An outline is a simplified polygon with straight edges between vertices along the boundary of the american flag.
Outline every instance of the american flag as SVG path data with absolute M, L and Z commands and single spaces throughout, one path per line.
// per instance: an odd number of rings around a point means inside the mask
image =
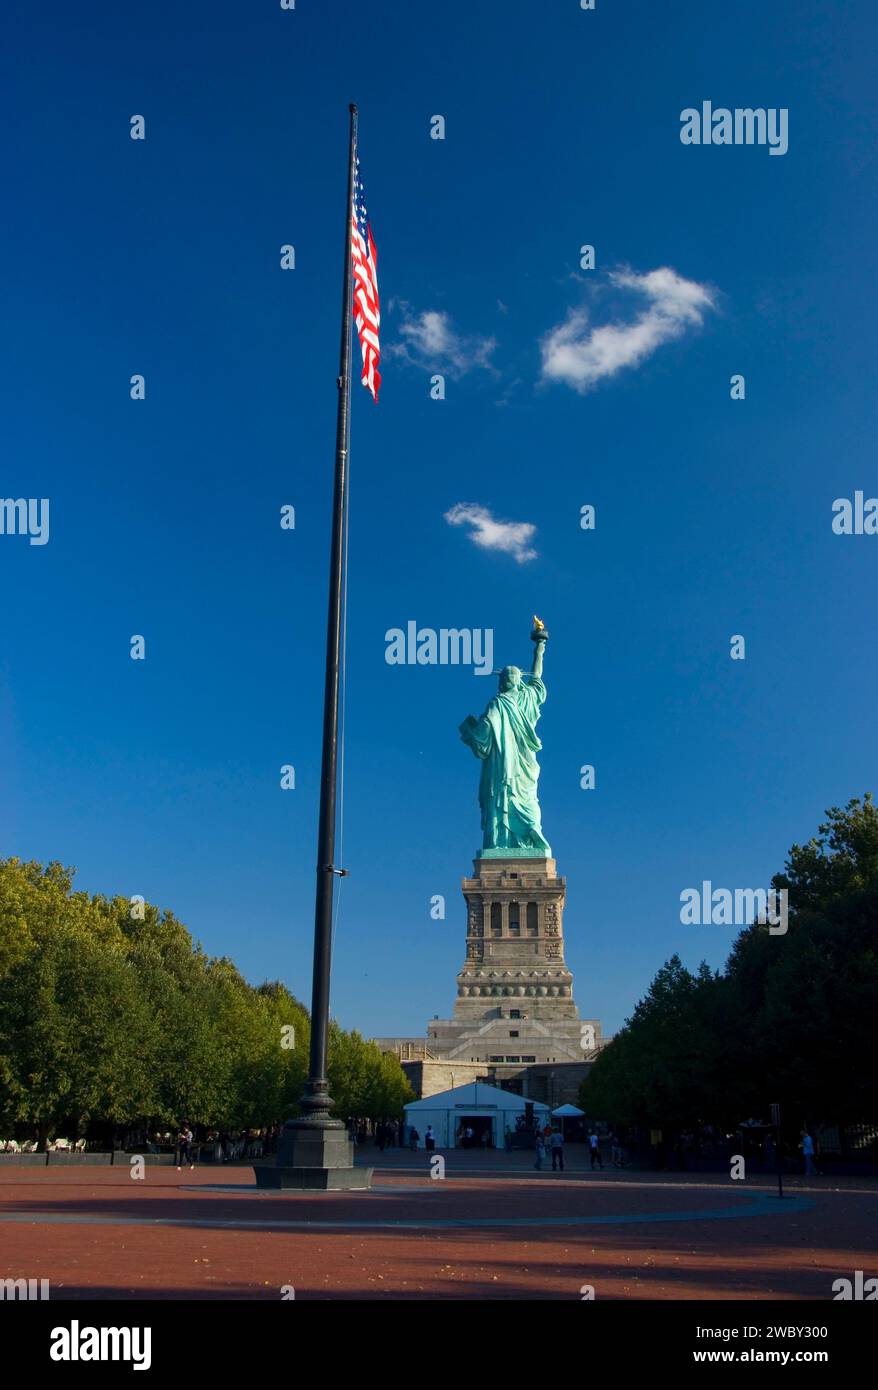
M 357 158 L 351 221 L 351 251 L 354 280 L 354 313 L 363 359 L 362 383 L 371 393 L 376 404 L 381 380 L 378 366 L 380 359 L 379 329 L 380 325 L 380 310 L 377 280 L 376 248 L 373 240 L 364 200 L 364 192 Z

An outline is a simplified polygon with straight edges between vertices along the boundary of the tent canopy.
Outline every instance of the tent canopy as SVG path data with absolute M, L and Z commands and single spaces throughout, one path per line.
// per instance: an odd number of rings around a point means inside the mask
M 556 1117 L 580 1117 L 584 1116 L 585 1112 L 572 1104 L 565 1104 L 553 1110 L 552 1115 Z
M 532 1104 L 536 1114 L 548 1114 L 548 1106 L 540 1102 L 527 1102 L 521 1097 L 512 1092 L 480 1082 L 474 1082 L 447 1090 L 408 1104 L 404 1107 L 407 1117 L 423 1112 L 442 1110 L 494 1110 L 506 1113 L 524 1113 L 526 1103 Z

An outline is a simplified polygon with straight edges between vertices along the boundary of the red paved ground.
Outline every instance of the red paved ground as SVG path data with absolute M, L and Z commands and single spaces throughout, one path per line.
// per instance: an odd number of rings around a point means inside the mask
M 679 1299 L 832 1298 L 831 1281 L 859 1269 L 878 1274 L 878 1191 L 854 1180 L 793 1181 L 786 1190 L 815 1204 L 809 1212 L 780 1207 L 779 1215 L 752 1214 L 731 1220 L 708 1219 L 707 1212 L 736 1205 L 770 1186 L 700 1176 L 508 1172 L 501 1176 L 449 1172 L 444 1182 L 395 1166 L 377 1172 L 373 1193 L 269 1196 L 207 1191 L 211 1185 L 252 1185 L 252 1168 L 148 1169 L 143 1181 L 133 1181 L 125 1168 L 0 1169 L 0 1277 L 49 1277 L 53 1299 L 127 1297 L 279 1299 L 282 1285 L 293 1285 L 297 1298 L 579 1298 L 581 1285 L 592 1284 L 597 1298 Z M 571 1219 L 602 1215 L 634 1216 L 633 1224 L 515 1226 L 517 1218 Z M 473 1221 L 473 1228 L 355 1229 L 352 1221 Z M 640 1217 L 656 1213 L 705 1212 L 705 1219 L 649 1224 Z M 288 1230 L 271 1223 L 339 1221 L 342 1229 Z

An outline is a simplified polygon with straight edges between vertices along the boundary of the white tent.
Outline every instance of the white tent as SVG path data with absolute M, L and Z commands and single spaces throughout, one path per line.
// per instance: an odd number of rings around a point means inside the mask
M 525 1113 L 526 1101 L 516 1094 L 481 1082 L 472 1082 L 405 1105 L 406 1124 L 417 1128 L 422 1145 L 428 1125 L 433 1127 L 437 1149 L 456 1147 L 459 1128 L 468 1120 L 475 1120 L 474 1130 L 482 1129 L 486 1120 L 490 1122 L 491 1142 L 496 1149 L 504 1146 L 506 1127 L 514 1131 L 516 1117 Z M 542 1119 L 548 1116 L 549 1107 L 541 1102 L 526 1102 L 533 1105 L 534 1115 Z
M 585 1112 L 573 1104 L 568 1103 L 558 1107 L 552 1111 L 553 1119 L 558 1120 L 565 1140 L 572 1140 L 584 1137 L 582 1127 L 576 1123 L 584 1117 Z

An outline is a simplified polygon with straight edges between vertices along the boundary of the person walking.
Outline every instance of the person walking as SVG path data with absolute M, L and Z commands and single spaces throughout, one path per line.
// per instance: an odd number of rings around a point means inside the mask
M 191 1146 L 194 1136 L 187 1120 L 179 1131 L 178 1140 L 178 1156 L 180 1160 L 177 1166 L 177 1170 L 180 1171 L 183 1164 L 188 1162 L 191 1171 L 194 1169 L 194 1164 L 191 1160 Z
M 620 1137 L 617 1131 L 614 1131 L 611 1136 L 611 1160 L 613 1168 L 620 1168 L 623 1166 L 622 1159 L 622 1150 Z
M 535 1146 L 536 1158 L 535 1167 L 539 1172 L 542 1168 L 543 1162 L 546 1156 L 546 1148 L 543 1133 L 538 1131 L 536 1137 Z
M 413 1126 L 410 1131 L 409 1140 L 409 1147 L 412 1152 L 416 1151 L 418 1147 L 420 1138 L 419 1131 Z
M 428 1125 L 425 1134 L 425 1148 L 427 1153 L 432 1153 L 435 1149 L 435 1137 L 432 1125 Z
M 814 1161 L 815 1149 L 813 1138 L 808 1131 L 805 1129 L 801 1131 L 801 1141 L 800 1146 L 803 1153 L 806 1176 L 817 1176 L 818 1172 Z
M 595 1130 L 589 1134 L 589 1144 L 591 1167 L 593 1172 L 596 1164 L 603 1170 L 599 1144 L 599 1137 Z
M 561 1133 L 560 1129 L 556 1128 L 550 1136 L 549 1145 L 552 1161 L 552 1171 L 564 1171 L 563 1137 Z

